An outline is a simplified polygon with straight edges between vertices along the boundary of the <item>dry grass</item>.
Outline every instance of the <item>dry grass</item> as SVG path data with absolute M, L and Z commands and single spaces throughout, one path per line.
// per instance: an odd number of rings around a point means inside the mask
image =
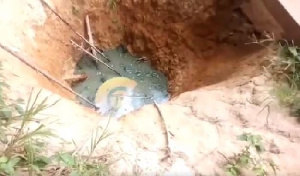
M 291 44 L 284 40 L 280 41 L 276 40 L 273 35 L 265 33 L 265 40 L 258 41 L 255 37 L 253 43 L 258 44 L 264 47 L 269 51 L 267 57 L 269 63 L 264 67 L 265 75 L 269 77 L 275 81 L 274 88 L 271 93 L 278 101 L 281 106 L 289 108 L 291 115 L 295 116 L 300 117 L 300 56 L 300 47 L 296 46 L 292 43 Z
M 300 48 L 296 46 L 285 43 L 283 46 L 279 44 L 276 50 L 276 57 L 273 57 L 267 69 L 266 69 L 272 77 L 275 80 L 276 84 L 272 93 L 278 100 L 281 106 L 288 107 L 290 110 L 291 115 L 295 116 L 300 117 L 300 90 L 299 92 L 300 86 Z

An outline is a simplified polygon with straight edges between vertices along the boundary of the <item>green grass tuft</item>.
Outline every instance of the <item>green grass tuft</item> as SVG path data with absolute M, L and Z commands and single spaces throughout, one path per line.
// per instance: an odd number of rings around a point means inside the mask
M 48 97 L 40 100 L 41 90 L 35 95 L 31 93 L 26 104 L 22 99 L 12 100 L 6 96 L 5 91 L 9 90 L 10 86 L 6 84 L 3 75 L 1 74 L 2 68 L 0 62 L 0 175 L 7 175 L 11 176 L 20 175 L 27 175 L 31 176 L 36 175 L 70 175 L 74 176 L 105 175 L 109 175 L 106 166 L 87 157 L 63 152 L 56 154 L 52 157 L 45 154 L 48 152 L 46 139 L 51 138 L 60 138 L 44 125 L 41 124 L 34 128 L 31 125 L 32 123 L 39 124 L 36 115 L 45 110 L 57 104 L 58 101 L 48 104 Z M 102 134 L 98 129 L 93 136 L 93 142 L 91 143 L 90 152 L 92 154 L 98 144 L 107 137 L 106 129 Z
M 295 116 L 300 117 L 300 78 L 300 48 L 297 46 L 292 46 L 285 44 L 284 46 L 278 45 L 277 51 L 277 55 L 271 59 L 270 65 L 266 69 L 272 77 L 276 82 L 276 84 L 272 93 L 278 100 L 280 105 L 289 108 L 291 115 Z

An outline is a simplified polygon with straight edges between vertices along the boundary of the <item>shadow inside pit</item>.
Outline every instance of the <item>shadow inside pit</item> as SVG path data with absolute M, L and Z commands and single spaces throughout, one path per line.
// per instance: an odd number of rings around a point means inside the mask
M 214 55 L 210 57 L 195 63 L 190 66 L 185 68 L 182 70 L 183 78 L 174 81 L 176 87 L 176 82 L 183 81 L 184 83 L 177 88 L 172 96 L 173 97 L 185 92 L 192 91 L 204 87 L 219 83 L 227 80 L 232 77 L 234 73 L 239 73 L 250 76 L 254 76 L 258 73 L 252 71 L 253 69 L 248 68 L 253 67 L 258 64 L 259 60 L 254 54 L 260 52 L 263 48 L 257 45 L 246 45 L 244 46 L 224 46 L 218 48 L 218 52 Z

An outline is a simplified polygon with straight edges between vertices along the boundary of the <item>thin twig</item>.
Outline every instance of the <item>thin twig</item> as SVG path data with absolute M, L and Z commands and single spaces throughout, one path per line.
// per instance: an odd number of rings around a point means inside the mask
M 269 122 L 270 108 L 270 104 L 272 101 L 272 100 L 262 108 L 262 110 L 256 115 L 258 115 L 262 112 L 263 112 L 266 107 L 268 111 L 267 110 L 268 113 L 266 117 L 266 120 L 265 127 L 269 128 Z
M 86 139 L 80 146 L 81 147 L 76 147 L 76 149 L 72 154 L 72 156 L 75 156 L 76 154 L 83 155 L 84 150 L 87 145 L 88 142 L 92 142 L 90 141 L 95 139 L 93 139 L 93 135 L 98 128 L 99 130 L 99 126 L 102 130 L 102 127 L 100 126 L 99 125 L 102 120 L 99 120 L 99 122 L 97 124 L 93 129 L 90 136 L 92 137 Z M 108 128 L 112 117 L 107 117 L 109 118 L 107 123 L 105 127 L 102 131 L 101 137 L 103 137 L 103 136 L 108 134 Z M 90 158 L 91 156 L 93 152 L 94 151 L 90 151 L 89 156 Z M 103 139 L 107 137 L 107 136 L 103 138 L 101 139 Z
M 31 59 L 24 59 L 26 58 L 22 56 L 13 51 L 9 48 L 0 43 L 0 46 L 1 48 L 9 53 L 20 60 L 23 63 L 31 68 L 44 76 L 50 80 L 56 83 L 63 88 L 69 92 L 83 100 L 87 103 L 91 105 L 96 109 L 98 107 L 91 102 L 79 94 L 75 92 L 71 89 L 64 85 L 48 74 L 35 66 L 29 63 L 27 60 L 33 60 Z
M 115 72 L 116 73 L 120 76 L 122 76 L 119 72 L 115 70 L 107 64 L 98 58 L 96 57 L 81 46 L 77 44 L 77 43 L 72 40 L 70 40 L 70 41 L 74 47 L 81 49 L 82 51 L 89 55 L 94 59 L 97 61 L 98 61 L 103 64 L 108 68 Z
M 216 152 L 219 153 L 225 160 L 226 158 L 226 160 L 228 164 L 232 162 L 222 153 L 218 151 Z
M 40 0 L 43 5 L 44 5 L 53 13 L 65 24 L 77 35 L 81 38 L 93 48 L 103 57 L 108 60 L 110 59 L 105 55 L 105 54 L 100 51 L 94 46 L 86 39 L 80 34 L 75 30 L 73 28 L 69 23 L 65 20 L 54 10 L 43 0 Z
M 93 46 L 94 46 L 94 42 L 91 29 L 90 24 L 89 16 L 87 14 L 85 19 L 86 25 L 86 27 L 89 39 L 90 44 Z M 96 50 L 92 47 L 91 46 L 92 53 L 95 57 L 96 55 Z
M 157 101 L 154 101 L 154 105 L 158 112 L 159 116 L 160 116 L 162 125 L 165 132 L 165 137 L 166 149 L 166 153 L 165 157 L 162 158 L 161 161 L 164 161 L 172 156 L 170 154 L 171 152 L 169 145 L 169 138 L 170 140 L 168 130 L 164 119 L 161 111 L 157 103 L 155 102 Z

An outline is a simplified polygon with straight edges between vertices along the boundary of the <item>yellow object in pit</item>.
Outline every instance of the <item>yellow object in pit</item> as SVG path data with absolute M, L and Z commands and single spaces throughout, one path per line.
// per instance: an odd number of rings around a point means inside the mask
M 113 78 L 108 80 L 101 85 L 98 90 L 96 94 L 95 101 L 96 106 L 100 108 L 100 112 L 104 114 L 108 112 L 108 111 L 112 111 L 116 114 L 112 116 L 118 116 L 127 112 L 133 110 L 132 103 L 132 98 L 133 92 L 137 85 L 135 81 L 125 77 L 115 77 Z

